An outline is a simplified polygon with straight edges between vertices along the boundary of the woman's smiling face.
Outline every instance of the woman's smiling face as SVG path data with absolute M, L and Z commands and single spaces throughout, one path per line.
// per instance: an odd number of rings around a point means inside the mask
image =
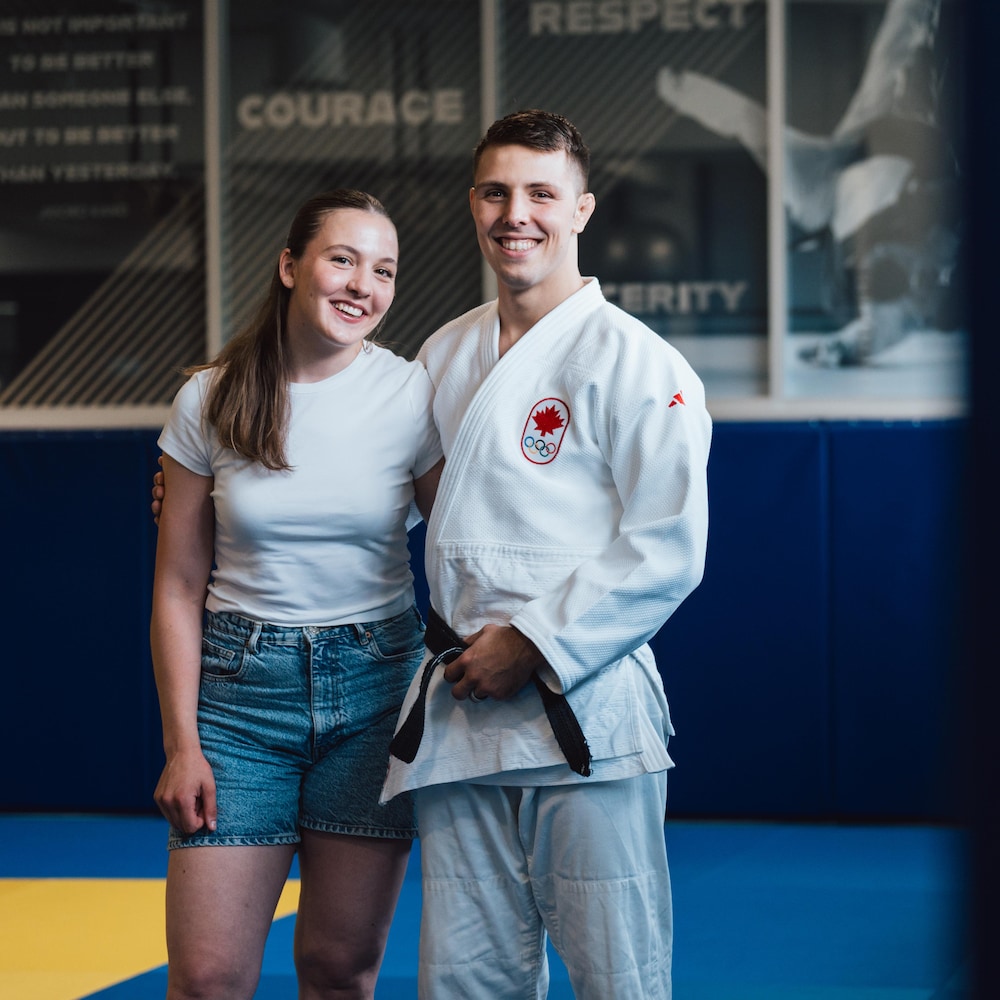
M 287 314 L 287 341 L 294 369 L 317 362 L 329 374 L 346 367 L 361 349 L 362 341 L 374 331 L 393 302 L 398 258 L 398 240 L 395 227 L 388 217 L 359 209 L 339 209 L 329 212 L 299 258 L 295 258 L 287 248 L 279 259 L 279 275 L 283 284 L 291 290 Z M 317 377 L 327 377 L 319 371 Z

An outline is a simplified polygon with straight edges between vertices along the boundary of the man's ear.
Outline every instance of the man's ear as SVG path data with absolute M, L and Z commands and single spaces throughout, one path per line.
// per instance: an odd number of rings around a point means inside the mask
M 582 233 L 590 219 L 596 207 L 596 200 L 594 195 L 590 192 L 585 192 L 579 196 L 576 211 L 574 215 L 574 222 L 572 230 L 575 234 Z
M 289 289 L 294 288 L 294 272 L 295 260 L 289 248 L 285 248 L 280 254 L 278 264 L 278 270 L 279 278 L 284 286 Z
M 475 187 L 471 187 L 469 191 L 469 205 L 470 209 L 474 214 L 475 200 Z

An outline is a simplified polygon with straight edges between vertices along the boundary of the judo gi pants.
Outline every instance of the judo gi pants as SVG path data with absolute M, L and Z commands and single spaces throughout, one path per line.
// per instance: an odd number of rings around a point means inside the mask
M 664 772 L 615 781 L 538 787 L 503 786 L 456 783 L 420 788 L 416 793 L 423 876 L 423 903 L 420 942 L 419 997 L 423 1000 L 542 1000 L 547 994 L 549 976 L 545 949 L 547 934 L 567 968 L 577 1000 L 667 1000 L 671 997 L 672 907 L 663 825 L 667 776 Z

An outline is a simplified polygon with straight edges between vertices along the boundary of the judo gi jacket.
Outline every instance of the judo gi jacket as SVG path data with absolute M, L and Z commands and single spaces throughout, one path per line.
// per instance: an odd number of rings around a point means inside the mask
M 469 636 L 487 623 L 513 625 L 533 642 L 549 664 L 540 674 L 550 688 L 565 693 L 579 720 L 593 755 L 593 777 L 582 778 L 567 767 L 533 684 L 508 701 L 456 701 L 439 668 L 428 688 L 424 736 L 412 764 L 392 757 L 382 799 L 425 785 L 466 779 L 531 785 L 620 778 L 671 767 L 665 744 L 672 731 L 663 686 L 647 642 L 702 579 L 708 528 L 706 468 L 712 430 L 701 382 L 681 354 L 642 323 L 608 302 L 592 277 L 584 287 L 545 316 L 500 358 L 498 303 L 485 303 L 443 327 L 428 340 L 419 354 L 435 386 L 434 413 L 447 461 L 427 531 L 425 562 L 432 606 L 460 636 Z M 400 714 L 405 718 L 419 688 L 419 671 Z

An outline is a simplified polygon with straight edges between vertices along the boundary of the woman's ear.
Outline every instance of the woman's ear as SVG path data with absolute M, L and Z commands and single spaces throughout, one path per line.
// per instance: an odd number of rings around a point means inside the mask
M 279 278 L 284 286 L 289 289 L 294 288 L 294 275 L 295 259 L 287 247 L 280 253 L 278 264 L 278 270 Z

